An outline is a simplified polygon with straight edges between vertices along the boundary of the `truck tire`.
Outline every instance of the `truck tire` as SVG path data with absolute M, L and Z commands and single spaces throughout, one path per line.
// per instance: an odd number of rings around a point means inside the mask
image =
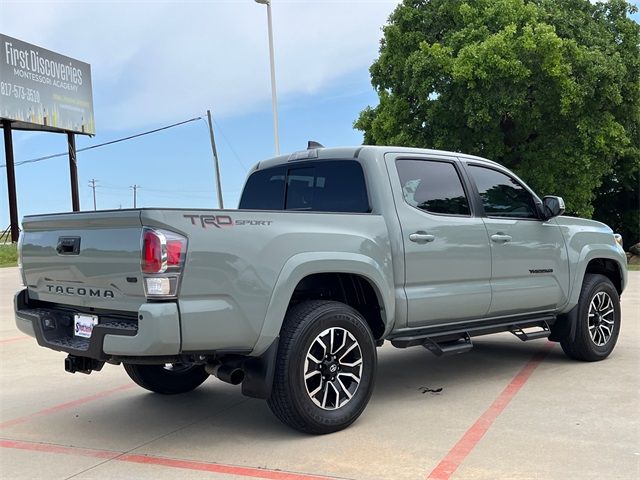
M 616 344 L 620 329 L 621 315 L 619 296 L 617 291 L 611 280 L 600 274 L 586 274 L 583 283 L 577 307 L 575 334 L 572 339 L 570 329 L 567 329 L 560 339 L 561 346 L 566 355 L 573 359 L 592 362 L 602 360 L 609 356 Z
M 369 327 L 363 317 L 353 308 L 335 301 L 314 300 L 300 303 L 289 309 L 281 330 L 272 392 L 268 404 L 273 413 L 285 424 L 302 432 L 314 434 L 326 434 L 341 430 L 352 424 L 365 409 L 373 390 L 377 365 L 377 357 L 375 341 Z
M 131 379 L 141 387 L 153 392 L 167 395 L 185 393 L 193 390 L 203 383 L 209 376 L 206 372 L 203 365 L 170 364 L 162 365 L 123 364 L 125 370 Z

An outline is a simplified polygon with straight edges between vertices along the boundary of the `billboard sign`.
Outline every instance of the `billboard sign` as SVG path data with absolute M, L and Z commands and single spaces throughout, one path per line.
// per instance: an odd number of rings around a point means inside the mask
M 5 35 L 0 34 L 0 118 L 12 121 L 12 128 L 30 130 L 65 131 L 93 135 L 95 132 L 90 65 Z

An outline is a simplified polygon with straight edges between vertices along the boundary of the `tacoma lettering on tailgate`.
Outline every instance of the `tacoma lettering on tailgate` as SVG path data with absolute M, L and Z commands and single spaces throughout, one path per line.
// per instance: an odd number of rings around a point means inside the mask
M 114 298 L 114 294 L 112 290 L 95 288 L 74 287 L 68 286 L 65 287 L 57 285 L 52 285 L 48 284 L 46 286 L 49 292 L 58 294 L 67 295 L 84 296 L 93 297 L 110 298 Z

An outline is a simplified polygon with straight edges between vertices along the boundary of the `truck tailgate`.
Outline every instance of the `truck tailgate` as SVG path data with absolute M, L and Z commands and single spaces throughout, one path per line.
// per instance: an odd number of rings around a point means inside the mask
M 139 209 L 98 212 L 48 215 L 26 217 L 23 222 L 22 250 L 23 270 L 28 290 L 29 298 L 59 304 L 135 312 L 145 300 L 140 268 L 142 228 Z

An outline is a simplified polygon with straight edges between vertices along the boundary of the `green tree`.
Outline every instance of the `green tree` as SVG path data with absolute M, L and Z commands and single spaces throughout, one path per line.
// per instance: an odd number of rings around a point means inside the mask
M 369 70 L 379 97 L 379 105 L 363 110 L 354 125 L 364 132 L 365 144 L 393 144 L 461 151 L 493 159 L 513 169 L 541 195 L 558 194 L 565 198 L 569 212 L 588 217 L 596 211 L 598 216 L 638 241 L 638 173 L 640 162 L 640 26 L 629 17 L 637 8 L 622 0 L 593 4 L 585 0 L 404 0 L 391 15 L 385 27 L 379 56 Z

